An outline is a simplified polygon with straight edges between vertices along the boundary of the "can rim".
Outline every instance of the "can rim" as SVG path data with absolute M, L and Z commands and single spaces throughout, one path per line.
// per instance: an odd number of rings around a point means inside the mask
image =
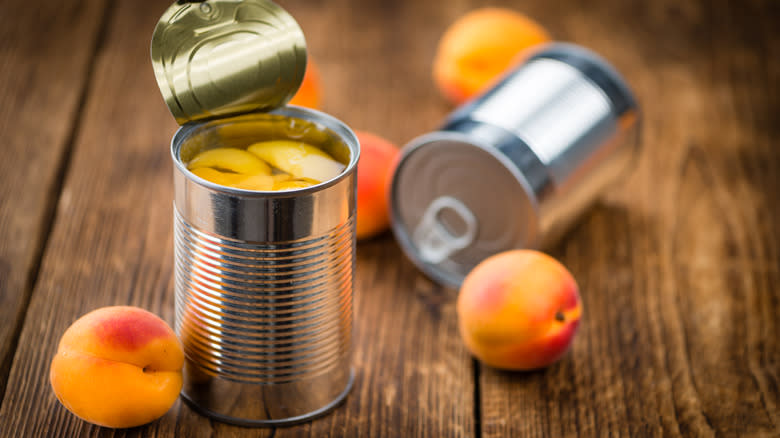
M 463 133 L 451 131 L 437 131 L 414 138 L 404 147 L 400 158 L 393 172 L 388 199 L 392 231 L 400 247 L 416 267 L 438 283 L 454 288 L 459 288 L 465 277 L 422 260 L 418 257 L 418 251 L 411 239 L 411 232 L 403 224 L 397 207 L 396 186 L 398 182 L 397 174 L 405 162 L 416 150 L 434 142 L 445 141 L 454 141 L 470 145 L 485 151 L 493 157 L 513 175 L 528 198 L 534 218 L 538 221 L 540 217 L 539 201 L 526 178 L 512 162 L 498 150 L 474 137 Z M 539 233 L 537 227 L 530 237 L 529 247 L 537 247 L 539 243 Z
M 190 171 L 178 156 L 183 141 L 205 124 L 217 122 L 224 119 L 215 119 L 192 121 L 181 126 L 174 135 L 171 141 L 171 154 L 174 164 L 182 173 L 195 182 L 210 189 L 221 192 L 246 197 L 290 197 L 317 192 L 337 184 L 349 175 L 354 172 L 360 157 L 360 145 L 357 136 L 345 123 L 334 117 L 320 111 L 293 105 L 286 105 L 267 112 L 254 112 L 223 118 L 226 119 L 256 116 L 279 115 L 302 119 L 322 124 L 341 138 L 349 149 L 350 153 L 350 160 L 343 171 L 335 177 L 309 187 L 279 191 L 262 191 L 242 189 L 219 185 L 198 176 Z
M 334 399 L 324 406 L 308 413 L 287 418 L 257 420 L 230 416 L 218 413 L 200 405 L 184 389 L 181 393 L 182 397 L 187 404 L 205 416 L 227 423 L 241 426 L 258 427 L 281 427 L 294 425 L 310 421 L 323 416 L 329 413 L 335 408 L 341 404 L 354 386 L 355 374 L 354 367 L 351 367 L 347 384 L 342 392 Z

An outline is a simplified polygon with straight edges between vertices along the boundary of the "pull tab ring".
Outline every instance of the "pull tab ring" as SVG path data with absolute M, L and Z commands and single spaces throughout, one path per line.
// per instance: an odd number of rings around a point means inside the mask
M 450 196 L 442 196 L 434 200 L 426 210 L 421 221 L 414 231 L 412 238 L 413 242 L 418 248 L 421 259 L 426 262 L 436 264 L 442 262 L 454 253 L 470 245 L 476 237 L 478 229 L 478 220 L 468 207 L 459 200 Z M 448 209 L 456 214 L 465 225 L 465 231 L 459 235 L 454 235 L 440 220 L 441 214 Z

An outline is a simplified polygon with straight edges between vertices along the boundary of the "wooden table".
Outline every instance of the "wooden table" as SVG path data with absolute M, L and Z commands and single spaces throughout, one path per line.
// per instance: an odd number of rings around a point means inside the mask
M 742 2 L 654 0 L 646 1 L 603 0 L 598 2 L 526 0 L 513 5 L 546 25 L 557 37 L 589 46 L 613 62 L 633 86 L 644 109 L 643 151 L 636 170 L 602 199 L 551 253 L 563 261 L 579 281 L 585 308 L 584 321 L 570 354 L 546 370 L 528 373 L 501 373 L 473 361 L 458 337 L 454 307 L 456 292 L 431 283 L 406 260 L 390 235 L 359 243 L 355 295 L 355 385 L 345 404 L 323 419 L 293 428 L 247 429 L 209 421 L 179 401 L 162 419 L 144 427 L 113 431 L 84 423 L 59 405 L 48 384 L 48 368 L 61 333 L 79 316 L 102 305 L 140 305 L 173 322 L 172 261 L 172 171 L 168 142 L 176 127 L 158 92 L 149 60 L 149 42 L 155 22 L 171 0 L 85 0 L 79 1 L 3 0 L 0 21 L 0 125 L 2 152 L 0 171 L 0 436 L 28 437 L 115 436 L 391 436 L 555 437 L 562 436 L 780 436 L 780 144 L 780 31 L 780 3 L 772 0 Z M 435 127 L 451 109 L 434 90 L 429 72 L 437 41 L 449 22 L 483 2 L 288 0 L 281 2 L 301 23 L 325 83 L 325 110 L 358 129 L 374 131 L 400 144 Z

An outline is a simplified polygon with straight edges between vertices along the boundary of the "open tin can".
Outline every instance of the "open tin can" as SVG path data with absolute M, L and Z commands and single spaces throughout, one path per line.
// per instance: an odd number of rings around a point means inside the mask
M 632 93 L 619 74 L 605 61 L 590 51 L 575 45 L 558 43 L 544 46 L 533 53 L 486 92 L 454 111 L 439 130 L 414 139 L 405 147 L 393 177 L 390 198 L 393 231 L 403 250 L 418 267 L 439 283 L 458 288 L 468 272 L 484 259 L 499 252 L 519 248 L 546 248 L 552 245 L 611 182 L 628 169 L 637 155 L 639 110 Z
M 163 97 L 181 126 L 170 145 L 174 168 L 174 217 L 176 329 L 181 338 L 185 354 L 183 397 L 198 411 L 220 420 L 243 425 L 272 426 L 302 422 L 327 412 L 343 400 L 352 385 L 351 350 L 353 277 L 355 258 L 356 172 L 360 146 L 353 132 L 340 121 L 314 110 L 281 106 L 294 95 L 302 79 L 306 63 L 304 37 L 296 22 L 275 4 L 264 0 L 215 0 L 204 2 L 176 2 L 160 19 L 152 41 L 152 60 Z M 252 191 L 218 185 L 197 176 L 187 168 L 187 162 L 202 151 L 214 148 L 244 148 L 253 143 L 271 140 L 293 140 L 308 143 L 338 158 L 346 166 L 338 176 L 309 187 L 283 191 Z

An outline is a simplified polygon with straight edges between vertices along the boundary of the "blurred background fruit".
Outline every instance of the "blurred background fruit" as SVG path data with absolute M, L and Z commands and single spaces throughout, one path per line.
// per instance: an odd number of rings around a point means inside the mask
M 271 170 L 267 163 L 258 158 L 254 155 L 244 150 L 235 148 L 216 148 L 203 151 L 197 155 L 187 163 L 188 169 L 192 171 L 203 168 L 212 168 L 216 170 L 244 174 L 262 174 L 271 175 Z
M 321 104 L 321 86 L 319 69 L 310 55 L 307 59 L 307 65 L 304 77 L 300 87 L 294 97 L 287 104 L 302 106 L 314 109 L 319 109 Z
M 482 91 L 507 68 L 522 60 L 517 56 L 526 49 L 551 40 L 547 31 L 540 25 L 531 19 L 513 10 L 500 8 L 484 8 L 472 11 L 463 16 L 450 25 L 440 40 L 433 63 L 433 75 L 434 81 L 444 97 L 454 104 L 459 104 Z
M 388 202 L 387 196 L 393 169 L 400 153 L 398 147 L 389 141 L 372 133 L 356 131 L 361 147 L 360 160 L 358 164 L 357 211 L 357 239 L 363 239 L 374 236 L 387 229 L 389 225 Z

